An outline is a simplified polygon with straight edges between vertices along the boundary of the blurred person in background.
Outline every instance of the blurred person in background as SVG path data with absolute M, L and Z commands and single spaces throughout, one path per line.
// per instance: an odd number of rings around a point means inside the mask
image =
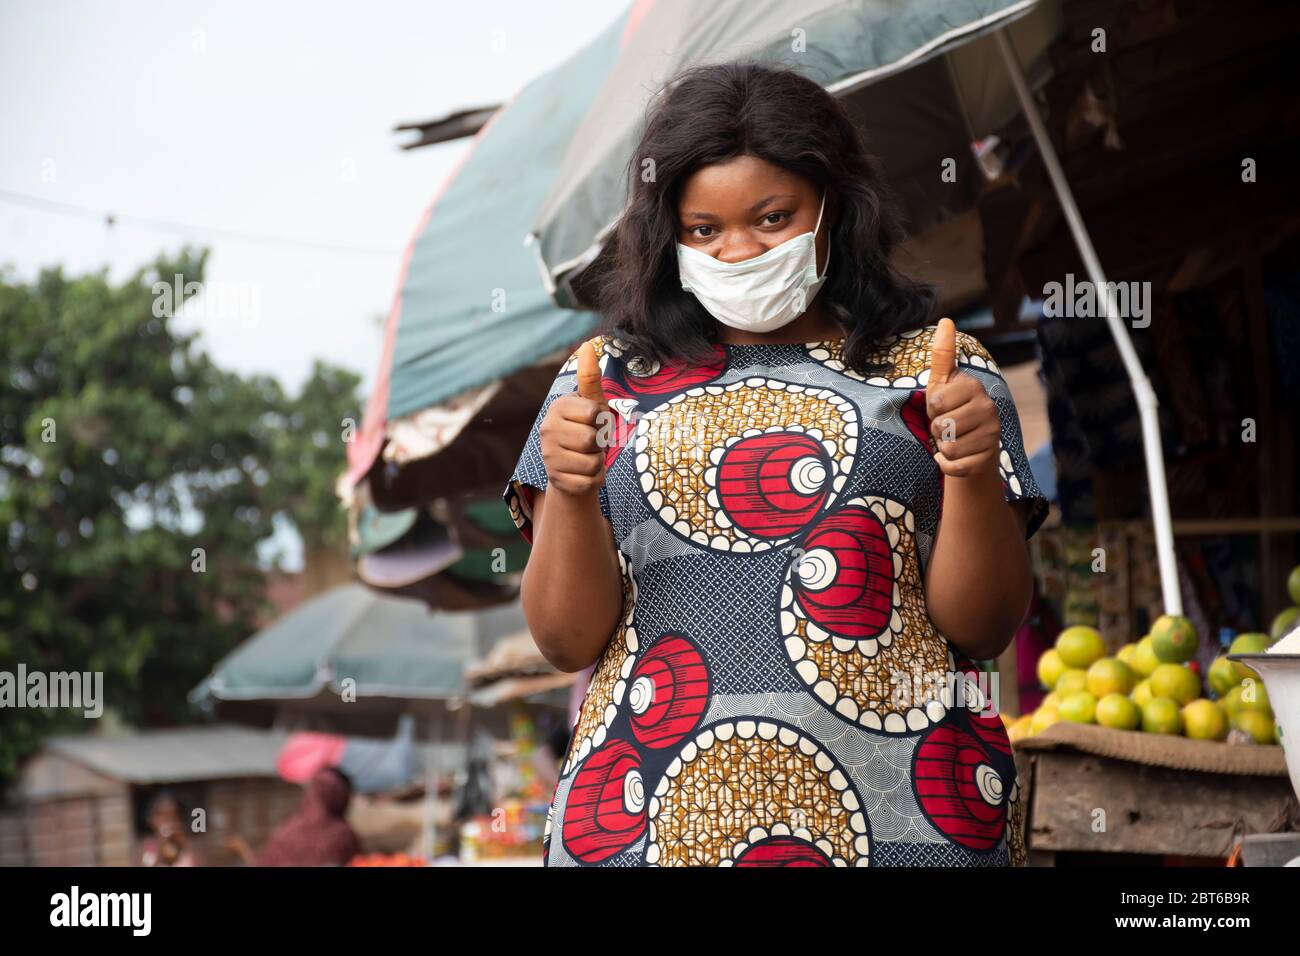
M 235 837 L 226 842 L 249 866 L 343 866 L 360 853 L 360 843 L 346 816 L 352 793 L 351 783 L 347 776 L 335 768 L 326 767 L 318 771 L 310 780 L 299 808 L 273 831 L 260 853 L 254 853 L 243 837 Z
M 190 841 L 184 822 L 185 812 L 176 796 L 168 791 L 160 791 L 150 803 L 146 819 L 151 833 L 142 843 L 141 866 L 196 866 L 201 865 L 198 855 Z

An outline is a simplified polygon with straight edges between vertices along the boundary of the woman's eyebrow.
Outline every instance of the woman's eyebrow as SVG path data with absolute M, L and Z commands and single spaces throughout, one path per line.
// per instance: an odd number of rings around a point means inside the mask
M 753 214 L 765 206 L 777 199 L 797 199 L 796 194 L 774 194 L 760 200 L 751 206 L 746 212 Z M 692 218 L 710 220 L 717 220 L 719 217 L 711 213 L 700 211 L 688 211 L 683 214 L 683 218 Z

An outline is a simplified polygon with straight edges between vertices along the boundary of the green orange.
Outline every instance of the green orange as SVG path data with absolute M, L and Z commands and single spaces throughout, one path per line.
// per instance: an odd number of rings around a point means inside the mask
M 1238 713 L 1232 721 L 1232 727 L 1250 734 L 1256 743 L 1263 745 L 1275 743 L 1276 735 L 1273 716 L 1259 711 L 1246 710 Z
M 1152 645 L 1152 639 L 1150 635 L 1145 635 L 1138 642 L 1129 664 L 1138 674 L 1144 677 L 1149 677 L 1162 662 L 1157 658 Z
M 1103 657 L 1092 664 L 1087 672 L 1087 690 L 1099 699 L 1113 693 L 1126 694 L 1132 691 L 1138 680 L 1137 674 L 1125 662 L 1113 657 Z
M 1057 681 L 1054 691 L 1062 700 L 1074 693 L 1087 690 L 1087 671 L 1079 668 L 1070 668 L 1065 671 Z
M 1030 725 L 1030 734 L 1036 734 L 1042 731 L 1060 719 L 1058 710 L 1055 708 L 1044 707 L 1040 706 L 1033 714 Z
M 1153 697 L 1150 687 L 1150 679 L 1147 678 L 1140 681 L 1134 688 L 1130 695 L 1130 699 L 1140 708 L 1144 706 Z
M 1081 691 L 1065 698 L 1057 709 L 1061 720 L 1079 723 L 1094 723 L 1098 701 L 1095 695 L 1087 691 Z
M 1085 669 L 1106 653 L 1106 647 L 1101 635 L 1095 628 L 1078 625 L 1067 628 L 1060 633 L 1055 643 L 1055 647 L 1064 663 L 1071 668 Z
M 1229 723 L 1223 710 L 1213 702 L 1205 698 L 1198 698 L 1185 705 L 1181 713 L 1187 737 L 1191 739 L 1220 741 L 1226 738 L 1229 730 Z
M 1229 647 L 1229 654 L 1256 654 L 1266 652 L 1274 641 L 1270 636 L 1259 632 L 1246 632 L 1236 636 Z M 1250 667 L 1240 662 L 1232 661 L 1235 678 L 1234 683 L 1239 683 L 1248 678 L 1258 678 L 1258 674 Z
M 1142 722 L 1142 731 L 1149 733 L 1179 735 L 1183 730 L 1182 718 L 1177 701 L 1171 698 L 1156 696 L 1143 707 Z
M 1300 619 L 1300 606 L 1292 606 L 1285 609 L 1277 615 L 1272 623 L 1270 634 L 1274 640 L 1281 639 Z
M 1240 711 L 1254 711 L 1272 714 L 1271 704 L 1268 692 L 1263 681 L 1255 678 L 1248 678 L 1241 684 Z
M 1052 648 L 1042 654 L 1037 663 L 1037 675 L 1042 686 L 1048 690 L 1054 689 L 1057 681 L 1063 672 L 1067 669 L 1067 665 L 1061 660 L 1059 652 Z
M 1231 721 L 1243 709 L 1242 696 L 1243 688 L 1240 684 L 1231 689 L 1223 698 L 1222 704 Z
M 1181 663 L 1191 660 L 1194 656 L 1199 644 L 1199 638 L 1195 629 L 1190 620 L 1183 616 L 1163 615 L 1154 622 L 1150 633 L 1153 649 L 1158 659 L 1164 663 Z
M 1210 688 L 1220 697 L 1226 695 L 1233 687 L 1240 683 L 1240 679 L 1237 675 L 1237 664 L 1223 655 L 1215 658 L 1207 674 L 1207 682 Z
M 1131 730 L 1138 728 L 1141 724 L 1142 714 L 1141 708 L 1130 698 L 1120 693 L 1111 693 L 1097 701 L 1095 716 L 1097 723 L 1103 726 L 1116 729 Z
M 1174 699 L 1180 706 L 1189 702 L 1200 695 L 1200 681 L 1196 674 L 1182 664 L 1164 663 L 1159 666 L 1150 677 L 1152 694 L 1154 698 L 1167 697 Z

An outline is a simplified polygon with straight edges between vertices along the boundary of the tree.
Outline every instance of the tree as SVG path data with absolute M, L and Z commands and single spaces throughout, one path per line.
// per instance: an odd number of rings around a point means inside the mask
M 154 288 L 180 274 L 185 283 L 202 282 L 207 253 L 186 248 L 174 258 L 163 256 L 119 286 L 111 285 L 105 272 L 69 279 L 59 267 L 44 270 L 28 285 L 0 271 L 0 348 L 7 366 L 0 380 L 0 513 L 9 567 L 0 577 L 0 671 L 102 671 L 105 705 L 135 725 L 183 722 L 189 715 L 186 695 L 222 654 L 249 635 L 265 603 L 264 570 L 257 565 L 257 544 L 272 535 L 277 512 L 294 522 L 308 547 L 346 547 L 346 522 L 332 487 L 346 464 L 343 419 L 359 420 L 358 376 L 318 362 L 298 397 L 288 397 L 275 379 L 263 376 L 242 377 L 218 368 L 196 345 L 197 334 L 180 334 Z M 81 710 L 0 707 L 0 781 L 9 776 L 49 731 L 87 729 Z

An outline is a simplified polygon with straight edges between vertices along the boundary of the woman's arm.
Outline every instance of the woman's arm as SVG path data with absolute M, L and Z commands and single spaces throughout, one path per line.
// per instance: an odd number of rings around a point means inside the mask
M 589 666 L 598 658 L 617 626 L 623 610 L 623 590 L 613 529 L 600 510 L 599 491 L 604 479 L 604 453 L 597 441 L 598 404 L 575 394 L 558 398 L 550 408 L 541 428 L 541 448 L 548 472 L 548 489 L 537 492 L 533 504 L 533 547 L 523 578 L 521 594 L 525 616 L 534 639 L 546 659 L 561 671 L 574 672 Z
M 595 494 L 586 499 L 556 489 L 538 492 L 533 505 L 534 544 L 525 570 L 521 591 L 524 612 L 533 637 L 546 659 L 560 671 L 573 672 L 581 670 L 596 661 L 616 628 L 622 612 L 623 594 L 612 527 L 602 514 Z
M 955 326 L 946 318 L 939 323 L 933 337 L 930 375 L 926 391 L 927 412 L 938 451 L 934 457 L 944 477 L 942 512 L 925 579 L 929 616 L 940 632 L 966 655 L 975 659 L 994 659 L 1009 645 L 1028 608 L 1032 595 L 1032 578 L 1025 539 L 1027 512 L 1024 501 L 1012 507 L 1004 498 L 997 466 L 1000 447 L 1001 423 L 996 404 L 975 377 L 957 372 L 955 362 Z
M 999 476 L 995 468 L 963 477 L 945 477 L 943 513 L 927 570 L 925 583 L 929 615 L 938 630 L 969 657 L 981 660 L 995 658 L 1009 645 L 1028 608 L 1032 593 L 1032 581 L 1025 537 L 1028 501 L 1005 502 Z

